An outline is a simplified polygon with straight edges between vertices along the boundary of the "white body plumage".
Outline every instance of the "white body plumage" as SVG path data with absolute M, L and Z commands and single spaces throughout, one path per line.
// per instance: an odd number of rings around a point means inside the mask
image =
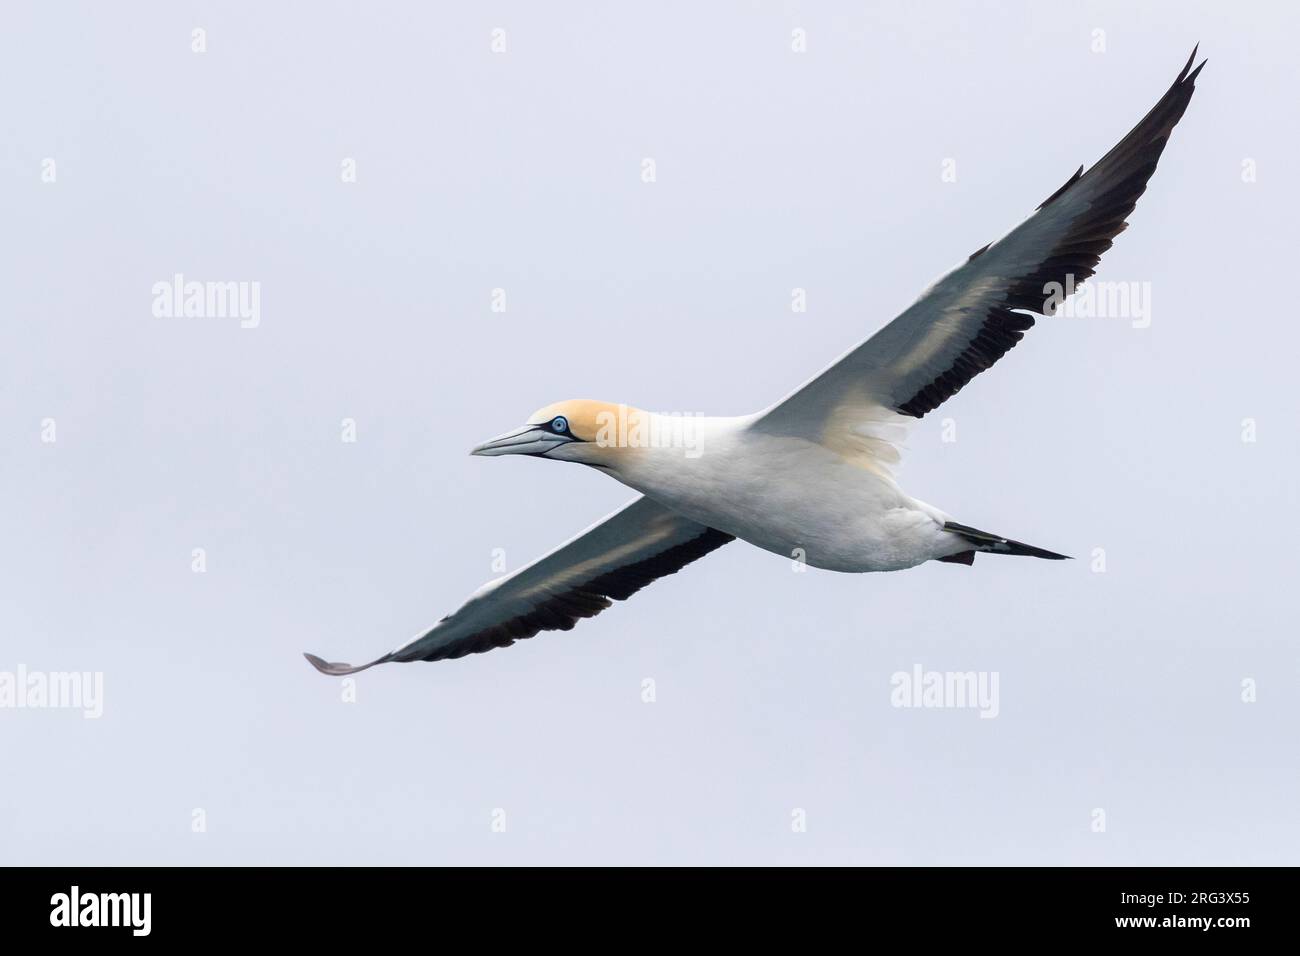
M 948 515 L 901 492 L 883 466 L 845 458 L 818 443 L 795 437 L 769 434 L 752 426 L 757 416 L 696 419 L 693 447 L 632 448 L 611 457 L 607 473 L 665 506 L 702 525 L 718 529 L 768 551 L 801 560 L 814 567 L 844 572 L 897 571 L 971 548 L 969 543 L 942 528 Z M 667 433 L 672 423 L 665 422 L 655 430 Z

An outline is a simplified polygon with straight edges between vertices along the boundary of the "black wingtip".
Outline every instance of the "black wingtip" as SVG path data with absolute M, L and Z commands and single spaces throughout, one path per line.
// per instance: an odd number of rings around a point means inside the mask
M 1207 62 L 1208 58 L 1202 60 L 1200 64 L 1193 69 L 1192 67 L 1199 49 L 1199 42 L 1194 48 L 1187 62 L 1175 81 L 1175 86 L 1193 83 Z
M 329 676 L 346 676 L 366 669 L 386 659 L 386 657 L 363 665 L 355 666 L 346 663 L 328 662 L 318 656 L 304 652 L 304 656 L 308 662 L 320 672 Z

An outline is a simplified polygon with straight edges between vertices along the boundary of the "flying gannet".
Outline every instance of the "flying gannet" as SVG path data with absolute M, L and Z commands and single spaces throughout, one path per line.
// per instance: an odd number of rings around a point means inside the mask
M 913 305 L 817 376 L 774 405 L 751 416 L 693 419 L 691 442 L 646 440 L 646 436 L 680 434 L 682 422 L 621 405 L 582 400 L 545 406 L 519 428 L 472 449 L 475 456 L 524 455 L 579 463 L 600 470 L 642 495 L 542 558 L 477 590 L 457 611 L 405 645 L 362 666 L 328 662 L 308 653 L 307 659 L 323 673 L 344 676 L 384 662 L 437 661 L 503 647 L 546 630 L 565 630 L 737 538 L 782 556 L 797 555 L 811 566 L 843 572 L 894 571 L 933 560 L 971 565 L 977 552 L 1059 559 L 1065 556 L 956 523 L 947 513 L 905 494 L 890 475 L 907 425 L 938 407 L 1014 347 L 1035 321 L 1030 313 L 1053 315 L 1061 300 L 1047 292 L 1089 279 L 1141 196 L 1175 125 L 1183 115 L 1204 62 L 1192 70 L 1196 49 L 1170 89 L 1132 131 L 1085 174 L 1083 166 L 1012 232 L 980 249 L 929 288 Z

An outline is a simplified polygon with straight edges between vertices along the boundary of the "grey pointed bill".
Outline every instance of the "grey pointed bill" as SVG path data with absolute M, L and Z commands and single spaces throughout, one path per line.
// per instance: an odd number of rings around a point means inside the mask
M 566 436 L 556 433 L 544 425 L 528 425 L 475 446 L 469 454 L 477 456 L 496 456 L 516 454 L 533 455 L 541 455 L 572 440 Z

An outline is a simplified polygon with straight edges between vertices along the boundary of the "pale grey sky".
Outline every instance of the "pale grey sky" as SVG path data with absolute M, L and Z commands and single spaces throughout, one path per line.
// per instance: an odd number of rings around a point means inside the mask
M 4 348 L 0 349 L 0 670 L 103 672 L 102 718 L 59 709 L 0 709 L 0 863 L 570 863 L 1161 864 L 1296 863 L 1300 844 L 1295 583 L 1297 325 L 1271 298 L 1294 275 L 1298 8 L 1281 3 L 772 3 L 498 4 L 139 4 L 131 16 L 102 4 L 9 3 L 0 47 L 7 130 L 0 165 Z M 1168 87 L 1196 41 L 1210 61 L 1149 189 L 1098 275 L 1151 290 L 1149 328 L 1123 317 L 1055 318 L 913 431 L 900 477 L 909 491 L 972 524 L 1079 557 L 1069 564 L 996 558 L 881 575 L 793 574 L 791 563 L 737 542 L 577 628 L 457 662 L 385 666 L 358 676 L 354 704 L 300 655 L 362 661 L 407 640 L 491 577 L 494 548 L 514 569 L 633 496 L 602 474 L 535 460 L 469 458 L 468 448 L 558 398 L 593 397 L 664 411 L 740 414 L 768 404 L 893 316 L 944 270 L 1008 228 L 1125 133 Z M 891 707 L 890 675 L 914 668 L 998 673 L 999 715 Z M 260 320 L 155 317 L 151 287 L 175 276 L 260 283 Z M 791 312 L 793 288 L 807 290 L 807 312 Z

